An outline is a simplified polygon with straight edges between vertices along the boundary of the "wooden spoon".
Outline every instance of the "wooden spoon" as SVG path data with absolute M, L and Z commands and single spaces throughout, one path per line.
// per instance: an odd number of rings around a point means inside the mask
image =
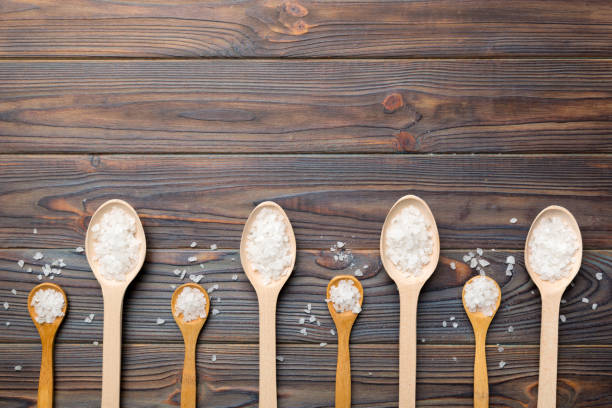
M 486 357 L 486 336 L 489 326 L 499 307 L 501 299 L 501 290 L 497 282 L 489 277 L 480 275 L 474 277 L 467 281 L 463 288 L 462 295 L 463 305 L 466 313 L 472 325 L 475 337 L 474 385 L 474 408 L 489 408 L 489 394 L 488 379 Z M 498 290 L 499 294 L 492 315 L 488 316 L 481 312 L 471 312 L 465 302 L 465 287 L 474 280 L 482 278 L 487 279 L 494 283 Z
M 351 404 L 351 375 L 350 360 L 349 341 L 352 327 L 358 315 L 351 311 L 337 312 L 332 302 L 328 301 L 327 303 L 330 314 L 337 328 L 338 342 L 338 349 L 336 379 L 335 404 L 335 408 L 350 408 Z M 340 280 L 350 280 L 354 282 L 354 286 L 359 290 L 360 294 L 359 304 L 362 305 L 363 301 L 363 289 L 361 283 L 355 277 L 347 275 L 343 275 L 332 278 L 327 286 L 326 299 L 330 299 L 330 290 L 332 286 L 337 285 Z
M 184 365 L 182 378 L 181 397 L 181 408 L 196 408 L 196 358 L 195 360 L 197 340 L 200 332 L 204 325 L 209 314 L 210 300 L 208 293 L 200 285 L 193 283 L 186 283 L 177 288 L 173 294 L 171 301 L 171 308 L 173 316 L 183 335 L 185 347 Z M 178 297 L 182 290 L 187 287 L 191 287 L 202 292 L 206 300 L 205 311 L 205 317 L 185 322 L 182 315 L 177 315 L 176 310 L 176 302 Z
M 579 271 L 582 257 L 582 241 L 579 227 L 573 215 L 563 207 L 557 206 L 549 206 L 539 213 L 532 223 L 526 242 L 524 255 L 526 268 L 531 278 L 539 289 L 542 299 L 539 378 L 538 391 L 538 407 L 545 408 L 556 406 L 557 367 L 558 347 L 558 329 L 560 301 L 564 292 Z M 578 238 L 579 246 L 574 262 L 567 276 L 555 281 L 547 281 L 540 278 L 533 268 L 529 258 L 529 245 L 534 229 L 542 219 L 551 216 L 558 216 L 565 220 Z
M 123 297 L 128 286 L 138 273 L 144 262 L 146 251 L 146 242 L 143 228 L 137 213 L 129 204 L 122 200 L 114 199 L 106 202 L 98 208 L 91 218 L 87 232 L 85 241 L 87 260 L 93 272 L 101 287 L 104 301 L 103 359 L 101 408 L 118 408 L 120 400 L 121 370 L 121 342 Z M 99 272 L 97 263 L 94 259 L 95 252 L 93 248 L 94 241 L 91 230 L 92 226 L 99 222 L 103 215 L 116 207 L 120 207 L 134 217 L 136 221 L 136 237 L 141 243 L 138 256 L 138 261 L 127 275 L 125 281 L 118 281 L 106 278 Z
M 400 300 L 399 388 L 399 408 L 415 407 L 416 373 L 416 326 L 418 298 L 421 288 L 434 271 L 438 263 L 440 247 L 438 231 L 434 217 L 425 201 L 414 195 L 407 195 L 398 200 L 390 210 L 383 226 L 380 241 L 380 250 L 382 263 L 390 277 L 394 280 L 398 288 Z M 408 276 L 396 267 L 386 253 L 385 246 L 386 233 L 392 219 L 399 210 L 411 205 L 416 206 L 430 223 L 433 236 L 433 252 L 429 263 L 423 267 L 421 273 L 416 276 Z
M 65 293 L 58 285 L 51 283 L 42 283 L 33 288 L 30 292 L 28 298 L 28 311 L 40 335 L 42 347 L 42 353 L 39 382 L 37 405 L 38 408 L 49 408 L 53 407 L 53 352 L 55 335 L 65 315 L 67 308 L 67 298 Z M 32 304 L 32 300 L 35 293 L 42 289 L 53 289 L 61 293 L 64 299 L 64 305 L 62 309 L 62 315 L 57 317 L 52 323 L 40 323 L 36 321 L 37 314 Z
M 294 266 L 296 254 L 296 244 L 294 234 L 289 220 L 282 208 L 274 202 L 266 201 L 258 205 L 251 213 L 244 227 L 240 247 L 240 258 L 244 271 L 255 290 L 258 298 L 259 308 L 259 408 L 277 408 L 276 376 L 276 332 L 275 319 L 277 299 L 281 289 L 289 277 Z M 246 249 L 247 238 L 256 215 L 264 208 L 272 208 L 278 211 L 285 221 L 290 242 L 292 255 L 291 264 L 287 274 L 283 275 L 278 280 L 265 284 L 263 278 L 259 272 L 254 270 L 247 256 Z

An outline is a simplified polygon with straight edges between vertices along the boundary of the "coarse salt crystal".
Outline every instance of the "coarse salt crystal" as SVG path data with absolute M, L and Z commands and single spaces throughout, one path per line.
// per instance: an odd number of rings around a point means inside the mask
M 464 292 L 464 298 L 466 305 L 471 312 L 480 312 L 487 316 L 492 316 L 494 312 L 496 304 L 501 294 L 498 287 L 492 279 L 484 277 L 477 277 L 465 285 Z
M 212 314 L 213 316 L 219 314 L 220 312 L 218 309 L 214 308 L 213 307 Z
M 488 261 L 484 259 L 479 259 L 479 264 L 483 267 L 485 267 L 491 264 Z
M 336 335 L 336 331 L 334 329 L 330 329 L 330 334 L 332 335 Z
M 80 246 L 78 247 L 76 247 L 75 252 L 80 253 L 84 252 L 84 248 Z
M 279 362 L 283 362 L 284 361 L 284 357 L 282 356 L 277 356 L 276 358 Z
M 471 259 L 472 258 L 468 255 L 464 255 L 462 258 L 465 263 L 469 262 Z
M 592 306 L 592 310 L 596 310 L 598 306 L 598 305 L 597 303 L 593 303 Z
M 499 367 L 502 368 L 504 368 L 506 364 L 506 362 L 504 361 L 500 361 L 499 363 Z
M 175 316 L 183 315 L 183 320 L 186 322 L 206 317 L 206 298 L 201 290 L 191 287 L 184 287 L 178 295 L 175 305 Z
M 8 310 L 10 306 L 8 302 L 4 302 L 3 306 L 5 310 Z
M 305 324 L 305 317 L 304 319 L 303 317 L 299 319 L 299 324 L 303 324 L 301 325 Z
M 477 267 L 478 263 L 478 260 L 476 258 L 472 258 L 470 262 L 470 268 L 474 268 Z
M 14 295 L 17 295 L 17 293 L 16 289 L 11 289 L 11 293 Z
M 93 341 L 93 343 L 91 343 L 95 346 L 98 346 L 99 344 L 99 342 L 97 341 Z
M 324 347 L 328 345 L 327 344 L 326 342 L 321 342 L 320 345 L 320 347 Z
M 359 269 L 358 269 L 354 271 L 354 275 L 358 277 L 359 277 L 363 276 L 363 272 Z
M 453 270 L 456 270 L 456 264 L 455 262 L 451 262 L 450 264 L 450 268 Z
M 336 247 L 339 248 L 343 248 L 345 245 L 345 243 L 340 241 L 339 240 L 336 244 Z
M 561 313 L 560 318 L 561 322 L 566 322 L 566 316 L 562 314 Z
M 584 297 L 580 300 L 584 303 L 589 303 L 589 299 L 585 297 Z
M 343 313 L 341 312 L 350 311 L 354 313 L 360 313 L 361 311 L 360 301 L 361 297 L 360 291 L 355 286 L 353 281 L 349 279 L 345 279 L 338 281 L 337 285 L 332 285 L 329 292 L 330 296 L 326 301 L 332 303 L 336 312 Z
M 237 274 L 233 274 L 232 276 L 232 280 L 235 281 L 238 279 L 238 275 Z
M 192 242 L 191 242 L 190 246 L 191 248 L 195 248 L 197 245 L 198 244 L 194 241 Z
M 418 276 L 422 271 L 424 266 L 430 263 L 433 253 L 433 234 L 431 230 L 432 226 L 420 209 L 413 205 L 401 209 L 391 218 L 388 230 L 386 231 L 384 245 L 385 254 L 396 267 L 404 274 L 410 276 Z
M 23 267 L 25 264 L 24 260 L 20 260 L 17 262 L 20 268 L 24 268 Z
M 156 323 L 157 325 L 161 325 L 165 323 L 165 319 L 159 318 L 157 318 Z
M 202 275 L 194 275 L 192 274 L 189 276 L 190 280 L 191 280 L 196 283 L 199 283 L 204 276 Z
M 192 256 L 188 258 L 188 262 L 192 263 L 197 261 L 197 257 L 196 256 Z
M 598 271 L 595 275 L 596 279 L 600 281 L 603 279 L 603 273 L 599 272 Z
M 183 269 L 181 272 L 179 279 L 180 277 L 180 280 L 183 280 L 187 272 L 186 269 Z
M 217 284 L 212 285 L 214 286 L 209 287 L 207 291 L 209 294 L 214 292 L 214 291 L 219 289 L 219 285 Z
M 445 321 L 443 321 L 442 324 L 443 327 L 447 327 L 447 322 Z
M 452 324 L 453 328 L 457 328 L 458 327 L 458 323 L 457 322 L 453 322 Z
M 510 333 L 514 332 L 514 330 L 513 326 L 509 326 L 507 330 L 508 330 L 509 334 Z
M 33 234 L 37 234 L 38 233 L 37 228 L 34 228 L 33 230 Z
M 218 247 L 217 244 L 211 244 L 210 247 L 211 250 L 217 250 Z
M 15 371 L 20 371 L 22 370 L 22 366 L 20 365 L 16 365 L 14 368 Z
M 143 244 L 139 240 L 136 235 L 138 221 L 134 216 L 123 209 L 118 207 L 114 207 L 102 215 L 101 219 L 91 227 L 91 231 L 93 240 L 92 251 L 93 251 L 92 258 L 96 263 L 101 274 L 104 278 L 117 281 L 125 281 L 127 277 L 128 272 L 130 272 L 139 260 L 140 249 Z
M 504 351 L 504 347 L 500 346 L 498 346 L 497 350 L 498 352 L 502 352 Z
M 510 219 L 510 223 L 514 224 L 518 221 L 516 217 L 515 219 L 514 217 Z
M 571 268 L 575 261 L 580 244 L 578 236 L 565 220 L 557 216 L 550 216 L 541 219 L 532 231 L 527 247 L 530 264 L 541 279 L 548 281 L 553 281 L 561 279 L 568 276 Z
M 35 293 L 30 304 L 34 309 L 36 315 L 35 319 L 37 322 L 42 324 L 47 323 L 52 323 L 59 317 L 64 316 L 63 307 L 64 309 L 65 301 L 64 296 L 58 291 L 54 289 L 38 289 Z
M 42 280 L 43 276 L 40 274 L 36 276 L 38 277 L 37 278 L 39 281 Z
M 483 249 L 479 248 L 477 248 L 476 251 L 479 256 L 482 256 L 483 254 Z
M 316 317 L 314 315 L 310 315 L 309 320 L 310 324 L 311 323 L 316 321 Z
M 515 263 L 515 257 L 511 255 L 509 255 L 508 257 L 507 255 L 506 262 L 507 264 L 511 264 L 514 265 Z
M 211 361 L 214 362 L 218 359 L 217 358 L 216 354 L 213 354 L 211 357 Z
M 44 256 L 41 252 L 37 252 L 33 255 L 33 259 L 35 260 L 39 260 L 43 258 Z
M 181 270 L 179 269 L 174 269 L 173 271 L 174 275 L 179 276 L 181 274 Z
M 277 208 L 272 207 L 270 208 L 263 208 L 256 214 L 246 238 L 246 256 L 255 271 L 261 274 L 264 284 L 268 284 L 281 278 L 291 272 L 293 262 L 292 247 L 290 236 L 290 226 L 288 226 L 282 214 Z
M 300 328 L 300 333 L 304 335 L 305 337 L 307 334 L 307 330 L 306 328 L 302 328 L 301 330 Z

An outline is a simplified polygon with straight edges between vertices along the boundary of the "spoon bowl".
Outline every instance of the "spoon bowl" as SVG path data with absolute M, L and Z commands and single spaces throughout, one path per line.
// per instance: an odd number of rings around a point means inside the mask
M 171 301 L 171 308 L 173 317 L 180 329 L 183 336 L 185 347 L 184 367 L 183 370 L 181 392 L 181 408 L 195 408 L 197 399 L 197 390 L 196 385 L 197 381 L 196 368 L 196 349 L 198 336 L 206 321 L 209 314 L 210 304 L 210 299 L 208 293 L 200 285 L 193 283 L 186 283 L 177 288 L 174 292 Z M 205 317 L 196 319 L 186 322 L 182 315 L 177 314 L 176 307 L 176 302 L 181 292 L 188 287 L 198 290 L 204 295 L 206 300 L 205 311 Z
M 289 278 L 294 267 L 296 255 L 296 240 L 289 219 L 281 207 L 274 202 L 266 201 L 255 207 L 246 221 L 241 240 L 240 249 L 240 257 L 243 268 L 257 295 L 259 308 L 259 407 L 277 408 L 276 371 L 276 305 L 279 294 L 283 286 Z M 279 279 L 270 282 L 266 284 L 260 272 L 255 270 L 248 257 L 246 249 L 248 236 L 257 215 L 265 208 L 272 208 L 280 214 L 286 226 L 291 248 L 291 262 L 285 274 L 281 275 Z
M 91 218 L 88 228 L 85 242 L 86 256 L 93 273 L 100 285 L 102 290 L 104 305 L 103 353 L 103 363 L 101 408 L 115 408 L 120 406 L 121 362 L 121 342 L 123 297 L 128 286 L 141 269 L 145 259 L 146 251 L 146 241 L 143 228 L 137 213 L 128 203 L 122 200 L 114 199 L 106 202 L 98 208 Z M 98 223 L 104 214 L 116 207 L 121 208 L 134 217 L 136 225 L 136 237 L 140 242 L 140 247 L 138 251 L 138 260 L 127 274 L 125 281 L 118 281 L 104 277 L 98 268 L 98 264 L 95 258 L 94 241 L 92 231 L 92 227 Z
M 463 288 L 462 295 L 463 306 L 473 328 L 475 339 L 474 381 L 474 408 L 489 408 L 489 391 L 486 358 L 486 336 L 489 326 L 495 315 L 499 307 L 501 299 L 501 289 L 495 280 L 489 277 L 478 275 L 467 281 Z M 479 311 L 472 312 L 466 303 L 465 298 L 465 294 L 466 286 L 476 279 L 482 278 L 487 279 L 495 284 L 498 292 L 497 300 L 492 315 L 488 316 Z
M 434 216 L 425 201 L 415 195 L 408 195 L 399 199 L 390 210 L 383 225 L 380 241 L 380 253 L 382 262 L 387 272 L 397 285 L 400 297 L 400 310 L 399 393 L 399 406 L 403 408 L 413 408 L 416 403 L 416 325 L 418 298 L 421 288 L 436 269 L 439 258 L 440 247 L 439 236 Z M 394 216 L 400 211 L 413 204 L 423 215 L 429 223 L 432 234 L 432 253 L 429 261 L 416 276 L 408 275 L 399 270 L 390 258 L 385 248 L 386 237 Z
M 338 343 L 338 349 L 336 379 L 335 402 L 335 408 L 351 408 L 351 376 L 349 343 L 351 331 L 358 314 L 351 311 L 337 312 L 331 300 L 327 300 L 327 306 L 337 329 Z M 360 294 L 359 304 L 362 305 L 364 295 L 362 286 L 358 279 L 349 275 L 340 275 L 331 279 L 327 287 L 326 295 L 326 299 L 330 299 L 330 291 L 332 286 L 337 285 L 340 280 L 350 280 L 358 290 Z
M 56 333 L 63 320 L 67 310 L 67 296 L 61 287 L 52 283 L 42 283 L 33 288 L 30 292 L 28 298 L 28 311 L 40 335 L 42 348 L 42 352 L 38 392 L 38 397 L 37 408 L 52 408 L 53 404 L 53 348 Z M 43 289 L 52 289 L 60 292 L 64 299 L 64 304 L 62 310 L 62 315 L 57 317 L 52 323 L 40 323 L 36 321 L 37 314 L 32 303 L 35 293 Z
M 546 208 L 537 215 L 532 224 L 526 240 L 524 255 L 526 268 L 531 278 L 539 289 L 542 300 L 539 377 L 538 386 L 538 407 L 556 407 L 557 381 L 558 334 L 560 301 L 564 292 L 579 271 L 582 258 L 582 239 L 578 224 L 572 214 L 565 208 L 554 205 Z M 529 246 L 535 229 L 544 218 L 557 216 L 562 218 L 574 232 L 578 240 L 578 248 L 568 274 L 560 279 L 552 281 L 542 279 L 535 270 L 531 261 Z

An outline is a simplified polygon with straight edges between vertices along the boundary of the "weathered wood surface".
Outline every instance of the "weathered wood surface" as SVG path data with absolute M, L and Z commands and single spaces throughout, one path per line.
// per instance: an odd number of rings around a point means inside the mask
M 145 267 L 127 292 L 124 313 L 124 340 L 135 343 L 182 343 L 182 338 L 170 312 L 171 285 L 180 285 L 181 281 L 172 271 L 177 268 L 188 270 L 185 281 L 189 281 L 189 274 L 203 274 L 200 284 L 207 289 L 218 283 L 219 289 L 211 293 L 211 309 L 217 309 L 220 313 L 209 317 L 202 335 L 203 341 L 219 343 L 258 343 L 257 297 L 242 270 L 237 252 L 183 250 L 179 251 L 157 250 L 149 252 Z M 329 332 L 334 326 L 324 301 L 325 289 L 330 279 L 341 273 L 353 274 L 359 268 L 365 276 L 359 278 L 365 290 L 364 309 L 351 332 L 352 343 L 398 343 L 399 301 L 395 285 L 382 268 L 377 251 L 356 251 L 352 256 L 353 267 L 333 261 L 333 253 L 326 251 L 299 251 L 295 270 L 280 296 L 277 314 L 277 342 L 282 343 L 305 343 L 334 342 L 336 338 Z M 53 280 L 66 291 L 69 301 L 69 311 L 58 334 L 58 342 L 90 342 L 102 339 L 102 300 L 98 284 L 89 269 L 84 255 L 67 250 L 43 250 L 44 258 L 36 262 L 31 259 L 32 250 L 1 250 L 0 255 L 0 302 L 9 301 L 10 309 L 0 312 L 0 342 L 37 342 L 38 335 L 26 309 L 27 294 L 38 282 L 39 264 L 61 258 L 68 266 Z M 612 251 L 589 251 L 585 253 L 582 269 L 565 294 L 561 310 L 568 320 L 560 325 L 560 344 L 609 344 L 612 333 L 612 310 L 610 306 L 612 274 Z M 538 344 L 540 331 L 540 296 L 524 268 L 522 252 L 486 251 L 483 257 L 492 263 L 485 269 L 502 287 L 502 302 L 488 333 L 488 344 Z M 466 280 L 477 273 L 460 260 L 465 251 L 443 251 L 439 267 L 425 286 L 420 297 L 418 317 L 418 337 L 428 344 L 473 344 L 472 330 L 461 303 L 461 289 Z M 512 278 L 505 275 L 507 255 L 515 256 L 517 263 Z M 308 303 L 312 303 L 312 313 L 322 325 L 308 322 L 309 315 L 304 311 Z M 190 256 L 198 256 L 204 267 L 186 262 Z M 90 313 L 95 313 L 94 321 L 88 325 L 83 319 Z M 20 258 L 28 262 L 23 269 L 16 264 Z M 166 319 L 165 325 L 156 325 L 156 318 Z M 452 327 L 450 316 L 456 317 L 457 328 Z M 307 327 L 307 337 L 298 331 L 303 327 Z M 456 262 L 457 271 L 450 269 L 450 262 Z M 603 280 L 597 280 L 595 273 L 603 273 Z M 19 292 L 16 297 L 9 292 L 13 288 Z M 301 317 L 307 319 L 304 325 L 298 324 Z M 33 267 L 33 273 L 26 273 L 27 267 Z M 598 303 L 597 310 L 592 310 L 592 303 Z M 447 320 L 448 327 L 442 327 L 442 320 Z M 581 301 L 584 296 L 590 300 L 588 304 Z M 508 333 L 508 326 L 513 326 L 514 332 Z M 12 322 L 8 328 L 5 321 Z
M 201 340 L 197 352 L 199 407 L 257 407 L 257 380 L 258 376 L 257 345 L 211 345 Z M 179 399 L 183 345 L 149 345 L 131 344 L 124 347 L 122 407 L 145 408 L 177 406 Z M 333 407 L 336 360 L 336 346 L 279 345 L 278 352 L 285 360 L 277 363 L 278 377 L 279 407 Z M 472 384 L 473 346 L 441 346 L 419 345 L 417 352 L 417 406 L 450 407 L 472 407 Z M 612 353 L 606 348 L 561 346 L 559 351 L 558 408 L 608 408 L 612 403 L 610 391 Z M 538 348 L 534 346 L 509 346 L 499 353 L 494 346 L 487 349 L 491 402 L 491 407 L 535 407 L 537 392 Z M 397 345 L 351 345 L 353 406 L 365 408 L 397 407 Z M 101 362 L 102 346 L 66 344 L 59 343 L 56 348 L 56 406 L 68 408 L 92 408 L 97 406 L 100 394 Z M 40 347 L 36 345 L 0 345 L 0 408 L 35 407 Z M 17 373 L 12 368 L 19 363 L 24 369 Z M 502 369 L 498 368 L 500 360 L 508 364 Z M 216 362 L 210 362 L 213 354 L 217 357 Z
M 5 2 L 0 10 L 0 57 L 58 56 L 181 57 L 278 57 L 425 56 L 439 57 L 560 56 L 609 56 L 612 52 L 612 6 L 608 0 L 592 0 L 587 2 L 531 0 L 407 1 L 360 1 L 248 0 L 228 2 L 197 2 L 182 0 L 163 3 L 141 0 L 108 4 L 90 0 L 66 0 L 59 3 L 32 2 L 27 0 L 14 0 Z
M 213 243 L 222 248 L 238 248 L 244 223 L 255 204 L 264 200 L 274 200 L 285 209 L 293 225 L 299 247 L 303 249 L 321 249 L 338 240 L 348 242 L 352 248 L 378 249 L 380 231 L 386 214 L 396 200 L 406 194 L 417 194 L 428 202 L 438 223 L 442 248 L 468 248 L 473 247 L 522 249 L 531 222 L 540 210 L 551 204 L 563 205 L 574 213 L 581 228 L 585 249 L 612 249 L 612 177 L 612 155 L 453 156 L 351 155 L 298 156 L 100 155 L 9 155 L 0 157 L 0 247 L 27 248 L 75 247 L 82 244 L 90 216 L 100 204 L 111 198 L 124 198 L 137 209 L 145 227 L 148 248 L 182 248 L 193 240 L 207 247 Z M 508 221 L 513 217 L 519 218 L 515 225 Z M 34 227 L 38 228 L 38 234 L 31 234 Z
M 537 152 L 594 153 L 612 152 L 612 61 L 608 60 L 359 60 L 295 61 L 260 60 L 94 61 L 0 61 L 0 151 L 7 153 L 93 152 L 108 153 L 178 153 L 265 153 L 452 152 Z M 392 3 L 426 6 L 431 2 Z M 69 6 L 48 5 L 59 10 Z

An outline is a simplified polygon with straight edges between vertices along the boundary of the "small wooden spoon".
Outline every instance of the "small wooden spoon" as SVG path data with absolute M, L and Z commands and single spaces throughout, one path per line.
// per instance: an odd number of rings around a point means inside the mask
M 439 259 L 440 245 L 438 231 L 434 217 L 425 201 L 414 195 L 408 195 L 399 199 L 389 211 L 382 229 L 380 240 L 380 250 L 382 263 L 390 277 L 394 280 L 398 288 L 400 300 L 399 379 L 399 408 L 415 407 L 416 399 L 416 326 L 418 298 L 421 288 L 435 270 Z M 392 219 L 397 212 L 410 205 L 416 206 L 430 223 L 433 236 L 433 251 L 430 262 L 426 265 L 418 276 L 408 276 L 396 267 L 386 253 L 385 248 L 386 233 Z
M 102 389 L 101 408 L 118 408 L 120 403 L 121 367 L 121 342 L 123 297 L 128 286 L 138 273 L 144 263 L 146 251 L 146 242 L 143 228 L 137 213 L 127 202 L 116 199 L 105 202 L 98 208 L 91 218 L 87 231 L 85 243 L 87 259 L 92 270 L 101 287 L 104 301 L 103 346 Z M 98 270 L 98 266 L 94 259 L 95 252 L 93 248 L 94 241 L 91 230 L 92 226 L 99 222 L 102 216 L 115 207 L 120 207 L 134 217 L 136 221 L 136 237 L 141 243 L 138 256 L 138 261 L 127 275 L 125 281 L 118 281 L 105 278 Z
M 58 285 L 51 283 L 42 283 L 33 288 L 30 292 L 28 298 L 28 311 L 40 335 L 42 347 L 42 355 L 41 362 L 37 404 L 37 408 L 51 408 L 53 405 L 53 393 L 54 389 L 53 384 L 53 352 L 55 335 L 65 315 L 67 308 L 67 298 L 65 293 Z M 53 323 L 38 323 L 36 320 L 37 315 L 34 306 L 32 306 L 32 300 L 35 293 L 42 289 L 53 289 L 61 293 L 64 298 L 64 305 L 62 309 L 62 315 L 57 317 Z
M 463 305 L 466 313 L 472 325 L 475 337 L 474 385 L 474 408 L 489 408 L 489 394 L 488 379 L 486 357 L 486 336 L 489 326 L 499 307 L 501 299 L 501 290 L 497 282 L 489 277 L 480 275 L 474 277 L 467 281 L 463 288 L 462 295 Z M 471 312 L 465 302 L 465 287 L 475 279 L 481 278 L 488 279 L 496 285 L 499 295 L 491 316 L 487 316 L 481 312 Z
M 549 206 L 539 213 L 533 221 L 526 240 L 524 256 L 527 270 L 531 278 L 539 289 L 542 299 L 539 378 L 538 387 L 538 407 L 545 408 L 556 406 L 558 339 L 559 311 L 561 298 L 564 292 L 579 271 L 582 257 L 582 241 L 579 227 L 573 215 L 563 207 L 557 206 Z M 533 230 L 543 218 L 551 216 L 558 216 L 565 220 L 578 238 L 579 246 L 574 262 L 568 275 L 560 280 L 552 281 L 547 281 L 540 278 L 533 268 L 529 258 L 529 245 Z
M 337 312 L 332 302 L 328 301 L 327 303 L 330 314 L 337 328 L 338 344 L 338 349 L 336 379 L 335 404 L 335 408 L 351 408 L 351 375 L 350 358 L 349 341 L 352 327 L 358 315 L 351 311 Z M 363 289 L 361 283 L 355 277 L 347 275 L 340 275 L 331 279 L 327 287 L 326 295 L 326 299 L 330 299 L 330 291 L 332 286 L 337 285 L 340 280 L 350 280 L 354 282 L 354 286 L 360 291 L 360 298 L 359 302 L 361 307 L 363 300 Z
M 208 293 L 200 285 L 193 283 L 186 283 L 177 288 L 173 294 L 171 301 L 171 308 L 173 316 L 183 335 L 185 347 L 184 365 L 182 378 L 181 397 L 181 408 L 196 408 L 196 384 L 197 380 L 196 371 L 196 348 L 198 336 L 206 321 L 209 314 L 210 300 Z M 182 315 L 177 315 L 176 310 L 176 302 L 178 297 L 182 290 L 187 287 L 191 287 L 202 292 L 206 300 L 205 313 L 206 317 L 185 322 Z
M 274 202 L 266 201 L 258 205 L 251 213 L 244 227 L 240 247 L 240 257 L 243 268 L 257 295 L 259 304 L 259 408 L 277 408 L 276 371 L 276 327 L 275 323 L 276 307 L 278 296 L 283 286 L 290 276 L 294 266 L 296 254 L 296 241 L 290 221 L 281 207 Z M 282 276 L 278 280 L 265 284 L 260 273 L 254 270 L 247 257 L 246 248 L 247 238 L 256 215 L 264 208 L 273 208 L 279 211 L 286 223 L 288 233 L 291 246 L 292 258 L 291 265 L 288 273 Z

